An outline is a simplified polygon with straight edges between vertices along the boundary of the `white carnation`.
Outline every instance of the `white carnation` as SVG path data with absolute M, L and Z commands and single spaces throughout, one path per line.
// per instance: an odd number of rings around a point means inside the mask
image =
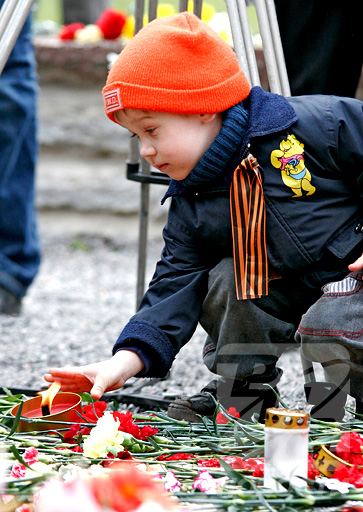
M 118 420 L 115 420 L 111 412 L 107 411 L 97 422 L 97 425 L 92 429 L 89 437 L 85 439 L 83 447 L 84 455 L 89 458 L 105 458 L 111 450 L 113 453 L 116 449 L 117 452 L 125 450 L 122 444 L 123 442 L 123 434 L 118 429 L 120 424 Z

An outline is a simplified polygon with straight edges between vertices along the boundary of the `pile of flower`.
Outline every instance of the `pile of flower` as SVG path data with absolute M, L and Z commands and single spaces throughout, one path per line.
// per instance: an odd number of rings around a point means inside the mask
M 11 407 L 27 397 L 10 395 L 0 399 L 0 443 L 2 450 L 0 461 L 0 492 L 4 508 L 0 505 L 0 511 L 35 512 L 62 512 L 66 510 L 96 512 L 164 512 L 174 510 L 190 510 L 194 507 L 209 506 L 208 510 L 242 511 L 307 510 L 317 506 L 332 505 L 345 506 L 345 511 L 359 511 L 359 504 L 363 499 L 363 437 L 363 423 L 359 418 L 346 423 L 328 423 L 312 420 L 310 432 L 309 469 L 306 487 L 295 488 L 287 482 L 280 482 L 285 490 L 275 491 L 263 487 L 264 461 L 264 426 L 258 423 L 241 420 L 235 410 L 225 411 L 221 406 L 212 420 L 203 418 L 201 423 L 189 423 L 171 419 L 161 412 L 135 415 L 113 409 L 104 401 L 95 402 L 85 393 L 80 423 L 68 424 L 53 431 L 17 432 L 18 420 L 10 416 Z M 332 478 L 323 477 L 319 471 L 319 453 L 324 444 L 341 459 Z
M 124 12 L 113 8 L 107 8 L 102 13 L 98 20 L 91 24 L 86 25 L 82 23 L 76 22 L 62 26 L 58 34 L 59 38 L 64 41 L 76 41 L 82 43 L 97 42 L 104 39 L 108 40 L 112 40 L 120 38 L 127 40 L 131 39 L 134 35 L 135 23 L 135 17 Z M 225 12 L 217 12 L 215 8 L 211 5 L 203 2 L 202 11 L 202 20 L 206 23 L 224 39 L 232 45 L 232 37 L 228 14 Z M 177 12 L 175 8 L 172 4 L 162 3 L 157 6 L 157 17 L 159 18 L 174 14 Z M 144 26 L 148 21 L 148 18 L 145 14 L 143 22 Z M 189 5 L 189 10 L 193 11 L 193 5 Z

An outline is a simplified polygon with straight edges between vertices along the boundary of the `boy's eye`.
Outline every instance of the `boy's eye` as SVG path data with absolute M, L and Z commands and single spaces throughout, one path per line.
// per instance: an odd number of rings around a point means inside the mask
M 136 133 L 134 133 L 129 136 L 132 138 L 138 137 Z
M 146 131 L 144 132 L 152 134 L 155 130 L 155 128 L 149 128 L 144 130 Z

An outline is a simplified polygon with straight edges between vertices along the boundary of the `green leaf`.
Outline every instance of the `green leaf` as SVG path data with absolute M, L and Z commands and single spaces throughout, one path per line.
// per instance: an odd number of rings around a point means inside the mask
M 248 458 L 255 458 L 261 455 L 263 455 L 264 451 L 264 447 L 262 446 L 260 446 L 248 452 Z
M 26 463 L 20 454 L 15 445 L 11 445 L 9 448 L 9 449 L 13 454 L 16 459 L 27 468 L 32 469 L 31 466 Z
M 217 402 L 213 396 L 214 395 L 210 395 L 215 403 L 216 407 L 214 412 L 212 420 L 215 433 L 219 438 L 220 436 L 220 434 L 217 422 L 217 416 L 220 411 L 221 405 Z
M 243 446 L 245 443 L 241 437 L 240 436 L 238 430 L 238 424 L 236 423 L 234 423 L 234 436 L 236 441 L 239 446 Z
M 22 411 L 23 406 L 23 402 L 21 402 L 13 423 L 13 425 L 7 437 L 8 438 L 12 436 L 16 431 L 19 423 Z
M 93 403 L 94 399 L 93 398 L 89 393 L 85 392 L 81 393 L 80 394 L 82 402 L 89 403 L 87 404 Z
M 243 475 L 239 472 L 232 468 L 233 467 L 229 464 L 223 459 L 218 457 L 221 466 L 225 471 L 228 477 L 232 480 L 238 485 L 242 486 L 245 489 L 250 489 L 251 487 L 251 482 Z
M 75 410 L 76 414 L 83 420 L 84 420 L 84 423 L 87 423 L 91 425 L 96 425 L 93 423 L 81 414 L 79 411 Z
M 119 404 L 116 399 L 113 399 L 112 402 L 112 407 L 111 405 L 112 411 L 118 411 L 119 405 Z
M 263 385 L 268 387 L 272 390 L 280 404 L 281 404 L 283 408 L 288 409 L 289 409 L 288 405 L 281 399 L 279 395 L 276 391 L 270 384 L 264 383 Z
M 203 423 L 209 435 L 213 436 L 213 434 L 209 428 L 208 423 L 208 419 L 205 417 L 201 417 Z M 214 427 L 216 431 L 216 424 Z M 218 432 L 218 427 L 217 430 Z
M 251 485 L 254 490 L 255 490 L 257 498 L 260 500 L 261 504 L 265 506 L 270 512 L 276 512 L 276 509 L 271 506 L 264 496 L 260 489 L 251 481 Z
M 162 449 L 158 443 L 152 438 L 154 437 L 148 437 L 148 440 L 152 446 L 153 446 L 156 451 L 158 451 L 162 450 Z
M 181 445 L 182 443 L 177 440 L 174 435 L 170 430 L 166 430 L 165 433 L 166 434 L 170 436 L 172 440 L 175 445 Z M 157 436 L 152 436 L 155 437 L 159 437 Z M 170 444 L 170 441 L 169 442 Z
M 1 388 L 3 389 L 5 394 L 10 397 L 14 396 L 8 388 L 4 387 Z
M 258 445 L 264 444 L 264 436 L 258 437 L 254 435 L 249 432 L 250 429 L 246 427 L 239 423 L 238 424 L 238 428 L 240 428 L 249 440 Z

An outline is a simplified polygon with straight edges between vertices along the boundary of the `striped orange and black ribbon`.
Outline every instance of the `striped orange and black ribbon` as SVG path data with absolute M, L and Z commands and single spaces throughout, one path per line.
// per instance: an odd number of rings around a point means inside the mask
M 237 297 L 240 300 L 259 298 L 268 294 L 268 266 L 266 244 L 265 225 L 266 221 L 265 206 L 261 176 L 258 161 L 250 153 L 235 170 L 230 191 L 230 197 L 232 228 L 234 261 Z

